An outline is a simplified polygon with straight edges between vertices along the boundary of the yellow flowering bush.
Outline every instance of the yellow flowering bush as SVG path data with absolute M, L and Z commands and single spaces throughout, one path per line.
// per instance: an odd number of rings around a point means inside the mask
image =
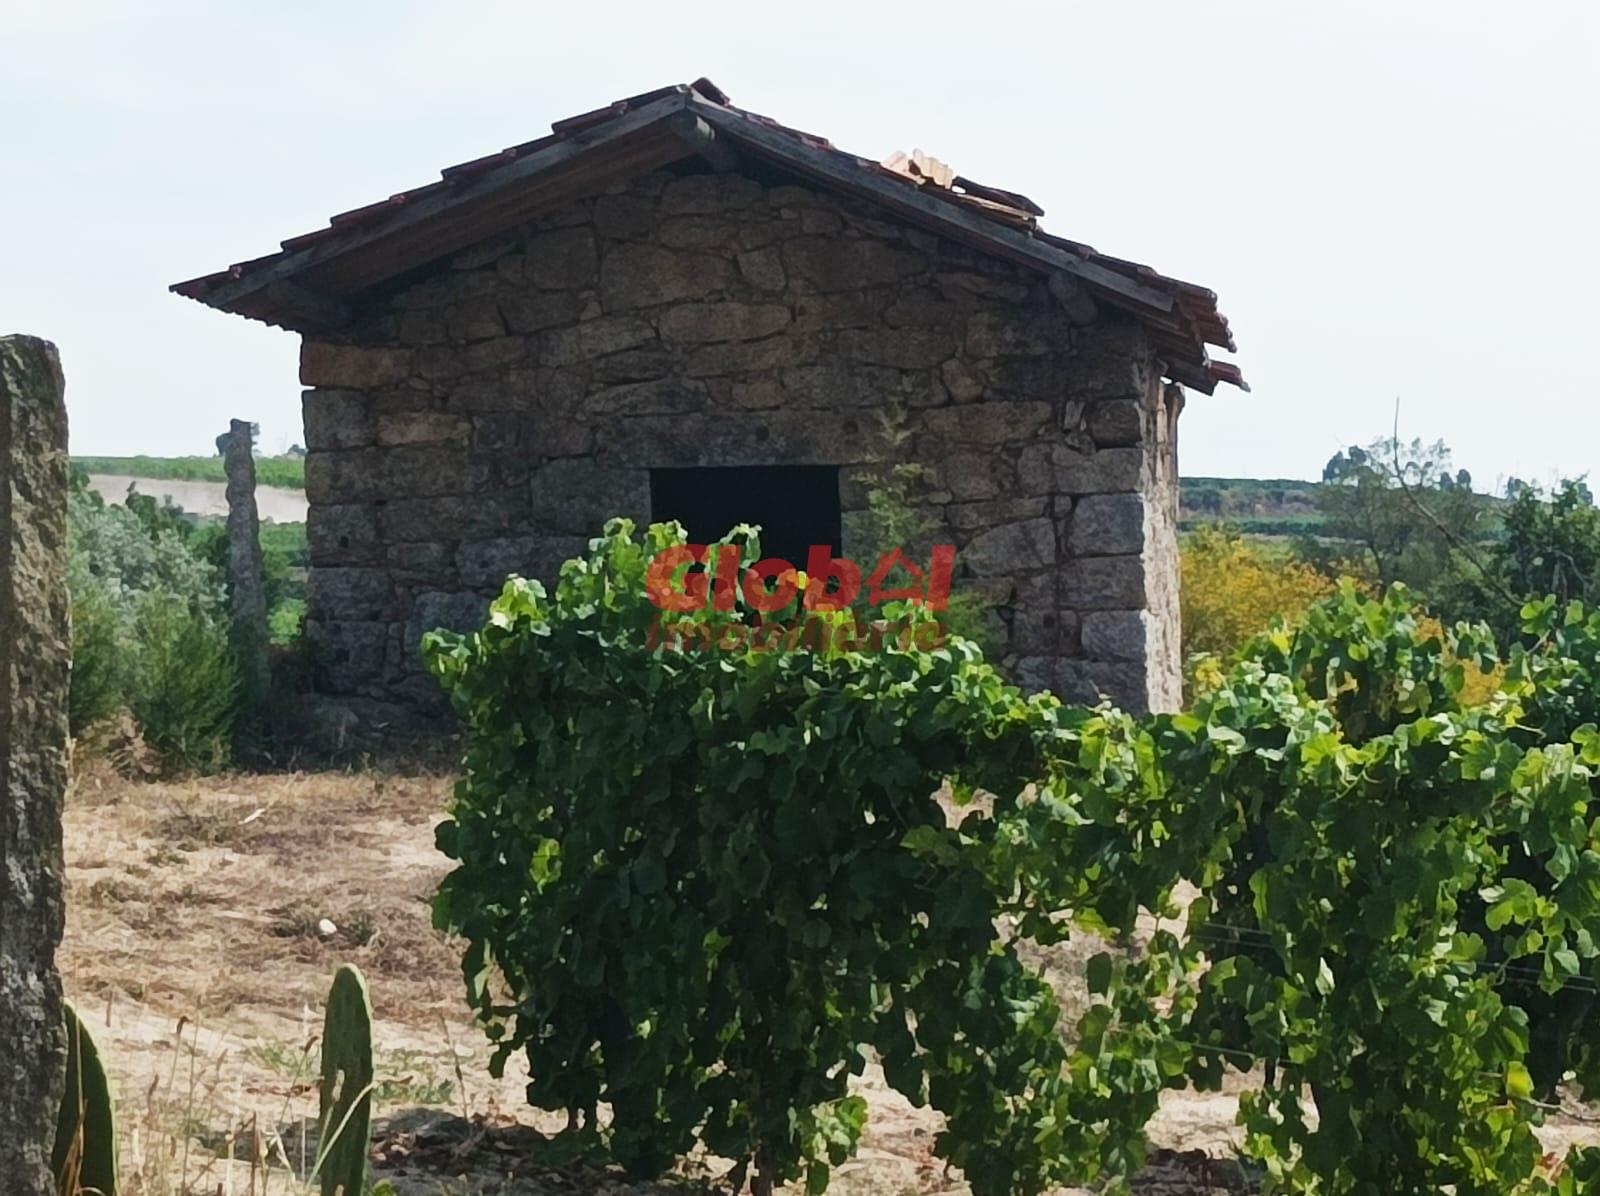
M 1285 553 L 1247 540 L 1236 531 L 1221 525 L 1206 525 L 1186 537 L 1180 551 L 1181 589 L 1180 593 L 1186 689 L 1205 689 L 1205 675 L 1230 657 L 1278 615 L 1293 622 L 1312 604 L 1335 591 L 1334 581 Z
M 1463 669 L 1463 685 L 1458 699 L 1465 708 L 1483 705 L 1505 682 L 1507 670 L 1503 660 L 1486 669 L 1475 659 L 1456 656 L 1447 645 L 1443 658 L 1448 665 L 1460 664 Z M 1450 641 L 1444 622 L 1432 615 L 1425 615 L 1418 620 L 1418 628 L 1423 634 L 1435 637 L 1448 645 Z

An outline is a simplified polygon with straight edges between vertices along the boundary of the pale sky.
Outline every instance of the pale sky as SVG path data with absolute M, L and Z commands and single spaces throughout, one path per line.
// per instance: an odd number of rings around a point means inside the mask
M 1600 298 L 1600 7 L 1591 3 L 1261 2 L 893 3 L 419 3 L 0 0 L 0 331 L 46 335 L 62 349 L 77 453 L 206 453 L 231 416 L 258 420 L 265 452 L 301 440 L 295 336 L 167 294 L 167 284 L 263 254 L 341 211 L 435 179 L 439 168 L 541 135 L 552 121 L 657 86 L 709 76 L 738 103 L 871 157 L 917 146 L 981 181 L 1028 194 L 1046 209 L 1045 228 L 1213 288 L 1232 323 L 1253 394 L 1193 395 L 1182 424 L 1183 473 L 1314 478 L 1337 447 L 1387 433 L 1399 397 L 1402 435 L 1445 439 L 1481 486 L 1512 474 L 1541 479 L 1600 470 L 1600 404 L 1592 393 Z

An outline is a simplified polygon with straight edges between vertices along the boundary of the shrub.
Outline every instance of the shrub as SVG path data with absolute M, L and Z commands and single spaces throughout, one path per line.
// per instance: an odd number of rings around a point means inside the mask
M 1211 656 L 1224 664 L 1277 617 L 1293 622 L 1316 600 L 1331 593 L 1336 584 L 1313 568 L 1251 542 L 1224 525 L 1212 524 L 1198 529 L 1183 540 L 1180 555 L 1180 599 L 1186 678 L 1191 684 L 1202 657 Z
M 226 763 L 236 712 L 238 678 L 230 648 L 227 625 L 219 619 L 187 605 L 177 596 L 154 590 L 138 597 L 133 630 L 137 647 L 137 682 L 128 695 L 128 704 L 148 743 L 169 767 L 187 770 L 211 771 Z
M 1549 635 L 1547 652 L 1518 661 L 1507 690 L 1474 707 L 1462 702 L 1467 662 L 1493 667 L 1487 628 L 1432 632 L 1401 589 L 1372 600 L 1349 585 L 1307 612 L 1294 635 L 1278 630 L 1255 639 L 1216 689 L 1201 696 L 1190 713 L 1150 720 L 1161 791 L 1154 801 L 1112 804 L 1091 788 L 1079 801 L 1113 875 L 1141 858 L 1170 864 L 1166 885 L 1183 878 L 1201 888 L 1180 936 L 1157 938 L 1152 952 L 1178 982 L 1161 999 L 1121 1003 L 1106 1019 L 1152 1033 L 1192 1086 L 1215 1089 L 1228 1069 L 1261 1075 L 1239 1098 L 1246 1153 L 1266 1169 L 1271 1191 L 1308 1194 L 1593 1192 L 1598 1158 L 1579 1150 L 1553 1188 L 1534 1129 L 1545 1115 L 1538 1099 L 1573 1074 L 1588 1091 L 1600 1081 L 1593 993 L 1600 969 L 1600 833 L 1593 821 L 1600 740 L 1588 720 L 1600 622 L 1570 621 L 1558 635 L 1548 607 L 1529 610 Z
M 133 657 L 125 648 L 126 626 L 113 591 L 87 569 L 83 555 L 75 550 L 69 556 L 68 582 L 71 601 L 72 666 L 69 693 L 69 725 L 74 735 L 81 736 L 88 727 L 115 716 L 124 706 L 133 673 Z
M 74 735 L 126 708 L 135 716 L 144 738 L 169 769 L 217 767 L 227 760 L 238 678 L 227 643 L 224 588 L 218 569 L 196 552 L 180 515 L 149 502 L 126 507 L 106 504 L 79 480 L 70 498 L 69 577 L 73 616 L 73 666 L 68 715 Z
M 82 577 L 100 584 L 114 596 L 158 590 L 192 596 L 206 606 L 220 609 L 223 581 L 215 565 L 191 549 L 187 541 L 188 524 L 175 510 L 159 507 L 147 497 L 131 506 L 109 505 L 79 480 L 71 495 L 69 510 L 69 549 Z
M 273 606 L 268 617 L 268 631 L 270 644 L 280 647 L 291 647 L 299 640 L 308 604 L 304 598 L 293 597 L 283 599 Z
M 494 1043 L 496 1072 L 514 1051 L 527 1054 L 532 1104 L 569 1112 L 568 1144 L 599 1148 L 637 1173 L 659 1174 L 696 1144 L 736 1161 L 734 1187 L 750 1176 L 758 1193 L 804 1173 L 813 1192 L 858 1143 L 866 1106 L 848 1087 L 872 1045 L 892 1087 L 946 1115 L 935 1152 L 961 1168 L 979 1195 L 1039 1189 L 1138 1153 L 1138 1130 L 1121 1131 L 1131 1115 L 1153 1113 L 1159 1078 L 1138 1078 L 1140 1039 L 1096 1040 L 1084 1067 L 1069 1070 L 1052 990 L 1017 958 L 1017 940 L 1058 941 L 1067 929 L 1048 916 L 1080 877 L 1048 846 L 1062 807 L 1031 795 L 1041 742 L 1076 743 L 1053 698 L 1024 699 L 959 638 L 936 650 L 668 651 L 652 646 L 645 573 L 653 554 L 684 539 L 676 525 L 652 527 L 641 544 L 627 521 L 614 521 L 585 557 L 565 563 L 554 596 L 537 583 L 511 578 L 478 634 L 430 634 L 424 653 L 470 730 L 465 773 L 437 842 L 457 864 L 437 895 L 436 923 L 464 936 L 468 996 Z M 1079 1115 L 1079 1105 L 1111 1076 L 1138 1092 L 1119 1117 Z M 1127 742 L 1091 718 L 1097 757 L 1138 777 Z M 954 778 L 959 831 L 935 795 L 945 778 Z M 715 634 L 744 615 L 698 612 Z M 994 795 L 990 807 L 968 807 L 974 784 Z

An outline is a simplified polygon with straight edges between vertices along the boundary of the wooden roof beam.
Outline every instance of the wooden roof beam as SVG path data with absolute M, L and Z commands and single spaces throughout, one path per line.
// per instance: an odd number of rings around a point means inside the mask
M 1219 380 L 1202 366 L 1195 363 L 1178 361 L 1167 359 L 1162 362 L 1162 372 L 1165 376 L 1182 385 L 1209 395 L 1214 393 Z
M 726 139 L 719 139 L 714 129 L 705 121 L 694 113 L 685 111 L 667 118 L 667 123 L 689 148 L 691 152 L 703 159 L 716 173 L 732 173 L 738 169 L 740 158 L 737 152 Z

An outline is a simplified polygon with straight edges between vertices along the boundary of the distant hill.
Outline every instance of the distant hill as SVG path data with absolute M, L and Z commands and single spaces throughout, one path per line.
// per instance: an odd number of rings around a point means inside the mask
M 73 456 L 72 464 L 88 474 L 111 475 L 169 481 L 226 482 L 226 477 L 221 456 L 154 457 L 150 456 L 112 457 L 102 456 Z M 299 457 L 258 457 L 256 463 L 258 485 L 297 489 L 304 489 L 304 459 Z
M 1248 534 L 1268 536 L 1294 536 L 1320 528 L 1322 515 L 1318 507 L 1320 484 L 1298 479 L 1272 479 L 1183 477 L 1180 484 L 1180 529 L 1188 530 L 1203 522 L 1224 520 Z

